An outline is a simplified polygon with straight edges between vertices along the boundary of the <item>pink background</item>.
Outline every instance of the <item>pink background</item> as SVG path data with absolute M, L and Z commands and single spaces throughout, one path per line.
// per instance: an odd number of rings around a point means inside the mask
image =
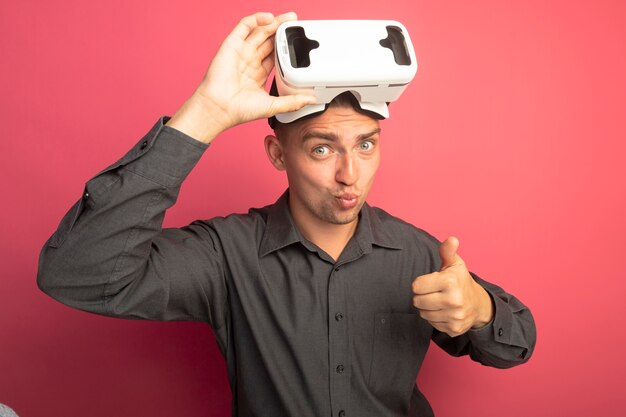
M 390 18 L 402 21 L 411 33 L 419 61 L 418 75 L 400 101 L 391 106 L 391 119 L 383 123 L 383 161 L 370 201 L 442 238 L 454 233 L 461 239 L 461 254 L 474 272 L 503 286 L 530 306 L 538 324 L 538 344 L 534 358 L 522 367 L 501 371 L 483 367 L 465 358 L 454 359 L 433 346 L 418 380 L 439 416 L 622 416 L 626 413 L 624 335 L 626 197 L 623 153 L 626 149 L 626 3 L 619 1 L 352 1 L 318 0 L 310 2 L 163 0 L 89 2 L 84 0 L 22 1 L 0 3 L 0 85 L 2 202 L 0 256 L 0 402 L 12 406 L 21 417 L 229 416 L 230 398 L 224 365 L 209 328 L 203 324 L 136 322 L 104 318 L 65 308 L 38 291 L 35 282 L 38 252 L 67 209 L 80 196 L 84 182 L 123 154 L 163 114 L 172 114 L 197 85 L 221 40 L 240 17 L 261 8 L 277 12 L 295 8 L 301 18 Z M 273 202 L 285 187 L 285 179 L 271 167 L 262 150 L 262 139 L 269 129 L 263 120 L 231 130 L 217 140 L 185 183 L 177 206 L 168 213 L 165 224 L 172 226 Z

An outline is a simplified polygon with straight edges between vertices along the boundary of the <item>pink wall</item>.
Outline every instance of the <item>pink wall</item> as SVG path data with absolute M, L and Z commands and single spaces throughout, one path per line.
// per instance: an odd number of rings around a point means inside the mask
M 383 124 L 383 163 L 370 201 L 442 238 L 455 233 L 461 240 L 461 254 L 474 271 L 514 292 L 532 308 L 538 325 L 539 340 L 534 358 L 525 366 L 501 372 L 449 357 L 434 346 L 419 381 L 440 416 L 619 416 L 626 415 L 623 302 L 626 286 L 624 251 L 626 200 L 624 167 L 626 104 L 626 3 L 619 1 L 390 1 L 378 2 L 322 0 L 304 3 L 237 0 L 226 2 L 191 0 L 25 1 L 0 3 L 0 83 L 2 207 L 0 253 L 0 403 L 10 404 L 22 417 L 199 416 L 228 416 L 230 398 L 224 368 L 208 326 L 197 324 L 136 322 L 108 319 L 68 309 L 38 291 L 35 281 L 38 251 L 67 209 L 80 195 L 84 181 L 123 154 L 163 114 L 172 114 L 196 86 L 219 42 L 241 16 L 260 8 L 278 12 L 295 7 L 301 18 L 397 18 L 410 29 L 420 66 L 416 79 L 399 102 L 391 105 L 392 118 Z M 185 184 L 177 206 L 165 218 L 169 227 L 272 202 L 285 187 L 285 179 L 271 168 L 262 150 L 262 137 L 269 131 L 264 121 L 231 130 L 216 141 Z

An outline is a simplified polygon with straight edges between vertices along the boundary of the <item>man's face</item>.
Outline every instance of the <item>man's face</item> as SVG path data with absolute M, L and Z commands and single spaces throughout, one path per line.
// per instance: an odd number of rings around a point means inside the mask
M 380 130 L 378 121 L 360 113 L 349 107 L 330 107 L 323 114 L 310 119 L 306 119 L 284 127 L 279 132 L 280 140 L 275 142 L 280 148 L 280 165 L 273 161 L 278 168 L 286 170 L 290 189 L 290 208 L 296 222 L 305 222 L 308 227 L 324 226 L 330 224 L 348 224 L 355 221 L 373 183 L 380 159 L 379 143 L 380 139 Z

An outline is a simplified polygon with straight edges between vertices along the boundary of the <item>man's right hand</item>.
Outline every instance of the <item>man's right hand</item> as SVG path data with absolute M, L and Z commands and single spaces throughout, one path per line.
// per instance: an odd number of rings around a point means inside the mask
M 252 120 L 269 117 L 282 112 L 294 111 L 315 102 L 313 95 L 304 94 L 279 97 L 270 96 L 265 89 L 268 77 L 274 67 L 274 35 L 279 25 L 286 21 L 298 19 L 294 12 L 276 16 L 262 12 L 243 18 L 223 42 L 213 59 L 204 78 L 194 93 L 166 124 L 202 142 L 209 143 L 219 134 L 230 127 Z

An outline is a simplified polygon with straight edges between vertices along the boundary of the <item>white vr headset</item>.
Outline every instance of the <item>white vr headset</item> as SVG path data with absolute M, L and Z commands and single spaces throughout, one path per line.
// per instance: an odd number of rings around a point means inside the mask
M 390 117 L 387 104 L 398 99 L 415 75 L 417 68 L 415 53 L 407 29 L 398 21 L 382 20 L 312 20 L 284 22 L 278 29 L 275 36 L 275 52 L 276 74 L 271 93 L 280 96 L 302 92 L 313 93 L 317 99 L 317 104 L 308 105 L 298 111 L 278 114 L 274 117 L 281 123 L 289 123 L 306 116 L 324 111 L 328 103 L 341 93 L 348 91 L 354 95 L 362 110 L 373 112 L 381 118 Z

